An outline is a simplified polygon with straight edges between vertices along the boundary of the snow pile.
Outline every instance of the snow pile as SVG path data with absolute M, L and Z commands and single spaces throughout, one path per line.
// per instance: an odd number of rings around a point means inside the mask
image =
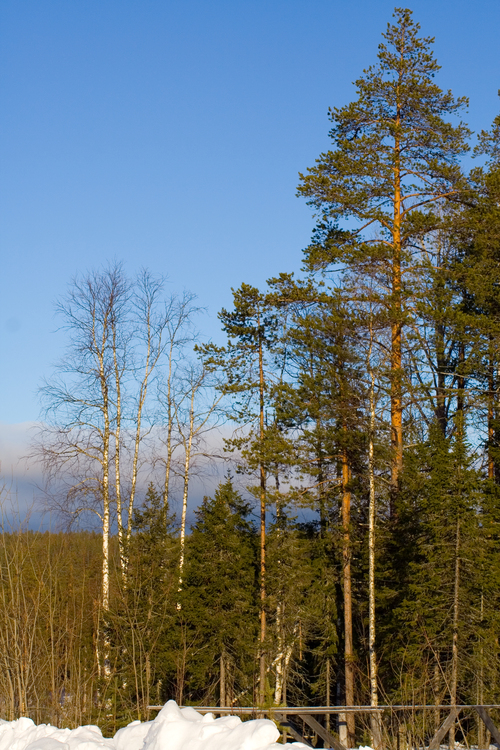
M 103 738 L 100 729 L 95 726 L 84 726 L 73 730 L 65 729 L 59 729 L 50 725 L 44 725 L 36 726 L 31 719 L 23 717 L 13 722 L 1 721 L 0 726 L 0 750 L 82 750 L 115 749 L 114 740 Z
M 212 714 L 201 715 L 193 708 L 179 708 L 174 701 L 169 701 L 153 721 L 143 723 L 136 721 L 119 730 L 113 739 L 103 738 L 100 729 L 95 726 L 84 726 L 73 730 L 56 728 L 50 725 L 35 725 L 30 718 L 21 718 L 13 722 L 0 721 L 0 750 L 196 750 L 283 750 L 283 745 L 277 743 L 280 734 L 275 724 L 271 720 L 262 719 L 243 722 L 236 716 L 227 716 L 215 719 Z M 307 747 L 299 743 L 292 743 L 297 750 Z

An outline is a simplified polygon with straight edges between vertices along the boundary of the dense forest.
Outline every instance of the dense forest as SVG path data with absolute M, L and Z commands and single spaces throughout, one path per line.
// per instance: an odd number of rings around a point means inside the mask
M 298 191 L 311 205 L 316 221 L 300 278 L 285 271 L 260 290 L 244 283 L 233 291 L 233 307 L 218 314 L 227 344 L 202 343 L 196 333 L 197 302 L 188 294 L 165 297 L 161 278 L 146 271 L 130 280 L 118 263 L 75 279 L 58 307 L 71 341 L 63 361 L 42 387 L 43 419 L 33 449 L 47 477 L 46 501 L 62 520 L 100 530 L 42 534 L 4 525 L 2 546 L 0 710 L 5 719 L 29 712 L 35 718 L 76 724 L 92 720 L 111 730 L 134 718 L 148 718 L 148 706 L 174 697 L 180 704 L 231 705 L 499 704 L 500 698 L 500 116 L 475 141 L 460 117 L 467 102 L 438 87 L 431 38 L 423 37 L 409 10 L 397 8 L 372 65 L 356 82 L 356 99 L 329 112 L 331 146 L 300 179 Z M 191 478 L 210 462 L 217 462 L 222 482 L 197 510 L 191 529 L 186 522 Z M 347 715 L 347 747 L 361 737 L 353 715 Z M 370 730 L 375 742 L 380 728 L 374 718 Z

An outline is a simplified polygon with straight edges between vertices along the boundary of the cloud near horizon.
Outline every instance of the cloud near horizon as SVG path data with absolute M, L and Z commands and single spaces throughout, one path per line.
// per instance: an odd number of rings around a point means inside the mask
M 60 524 L 56 514 L 50 512 L 47 508 L 46 496 L 44 492 L 44 478 L 41 464 L 34 458 L 30 456 L 32 438 L 39 422 L 29 422 L 12 424 L 0 422 L 0 509 L 8 525 L 15 526 L 22 522 L 32 529 L 46 530 L 50 528 L 57 528 Z M 188 520 L 188 525 L 194 521 L 193 511 L 200 505 L 204 496 L 212 494 L 228 467 L 221 460 L 212 470 L 204 471 L 199 475 L 195 471 L 190 481 Z M 222 439 L 220 434 L 214 435 L 210 441 L 214 453 L 222 453 Z M 140 494 L 144 494 L 151 476 L 145 476 L 143 480 Z M 174 511 L 179 511 L 179 500 L 174 498 L 172 504 Z M 242 490 L 243 486 L 237 489 Z

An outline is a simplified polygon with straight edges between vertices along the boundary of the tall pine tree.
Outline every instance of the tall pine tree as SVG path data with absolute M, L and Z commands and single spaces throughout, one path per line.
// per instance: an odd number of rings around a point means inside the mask
M 359 300 L 365 292 L 359 287 L 360 278 L 371 278 L 369 297 L 382 306 L 387 315 L 392 456 L 391 477 L 393 496 L 397 493 L 403 462 L 403 413 L 404 407 L 403 334 L 409 315 L 410 282 L 417 249 L 427 234 L 439 225 L 439 206 L 443 201 L 455 199 L 465 187 L 457 159 L 466 151 L 467 127 L 450 125 L 449 116 L 455 116 L 465 103 L 464 99 L 455 100 L 450 92 L 443 92 L 433 80 L 439 69 L 431 50 L 433 38 L 418 36 L 419 25 L 414 22 L 410 10 L 399 8 L 394 12 L 396 22 L 388 27 L 378 51 L 378 64 L 368 68 L 356 82 L 358 97 L 351 104 L 331 110 L 333 150 L 320 155 L 316 165 L 302 179 L 299 191 L 317 211 L 320 218 L 313 241 L 306 253 L 307 264 L 312 269 L 341 264 L 358 278 L 352 292 Z

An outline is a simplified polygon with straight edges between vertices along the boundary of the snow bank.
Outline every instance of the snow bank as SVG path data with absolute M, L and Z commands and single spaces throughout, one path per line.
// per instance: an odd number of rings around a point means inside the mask
M 0 750 L 95 750 L 107 748 L 115 748 L 114 740 L 103 738 L 100 729 L 95 726 L 84 726 L 73 730 L 65 729 L 59 729 L 50 725 L 42 725 L 36 726 L 31 719 L 23 717 L 15 721 L 9 722 L 0 720 Z
M 35 725 L 29 718 L 21 718 L 12 722 L 0 721 L 0 750 L 120 750 L 283 750 L 283 745 L 277 743 L 280 732 L 271 720 L 262 719 L 243 722 L 236 716 L 227 716 L 215 719 L 212 714 L 201 715 L 193 708 L 179 708 L 174 701 L 169 701 L 153 721 L 143 723 L 136 721 L 121 729 L 111 739 L 103 738 L 100 729 L 95 726 L 84 726 L 73 730 L 56 728 L 50 725 Z M 290 743 L 298 750 L 307 748 L 300 743 Z

